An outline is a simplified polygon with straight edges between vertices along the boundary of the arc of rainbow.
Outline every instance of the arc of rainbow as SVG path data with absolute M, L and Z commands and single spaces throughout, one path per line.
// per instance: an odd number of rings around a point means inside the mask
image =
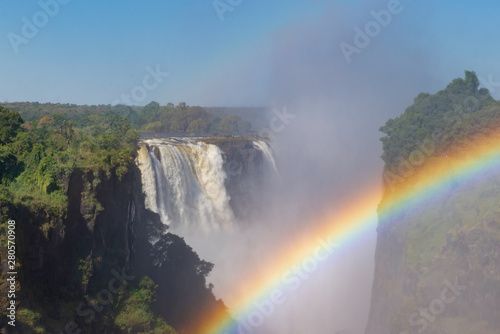
M 293 240 L 280 257 L 270 262 L 264 271 L 260 271 L 249 279 L 247 284 L 242 285 L 246 289 L 237 296 L 234 308 L 242 316 L 248 315 L 255 310 L 255 302 L 268 298 L 270 293 L 283 284 L 283 274 L 290 271 L 293 267 L 310 257 L 317 251 L 318 241 L 330 237 L 330 242 L 339 242 L 343 245 L 352 241 L 379 219 L 381 221 L 399 212 L 413 209 L 431 199 L 452 183 L 458 181 L 474 181 L 477 177 L 500 169 L 500 142 L 495 143 L 491 140 L 479 140 L 474 143 L 476 148 L 466 156 L 452 157 L 446 158 L 450 163 L 425 170 L 425 175 L 419 179 L 418 185 L 399 192 L 386 201 L 378 209 L 378 216 L 374 209 L 380 201 L 380 194 L 379 187 L 371 187 L 362 199 L 354 202 L 347 206 L 340 212 L 329 215 L 322 220 L 318 227 L 308 233 L 308 237 L 304 237 L 299 240 Z M 203 334 L 238 334 L 237 324 L 234 320 L 226 315 L 222 316 L 212 315 L 202 320 Z

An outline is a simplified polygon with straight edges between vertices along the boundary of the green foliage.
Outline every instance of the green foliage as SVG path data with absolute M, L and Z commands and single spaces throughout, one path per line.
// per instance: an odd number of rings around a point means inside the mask
M 0 146 L 0 182 L 4 183 L 8 183 L 14 179 L 18 174 L 20 169 L 16 155 L 12 153 L 9 149 L 4 146 Z
M 190 133 L 206 133 L 209 125 L 205 119 L 200 118 L 192 121 L 190 123 L 186 131 Z
M 413 270 L 417 271 L 418 266 L 429 267 L 434 260 L 436 255 L 444 248 L 447 242 L 447 235 L 454 234 L 459 230 L 466 231 L 472 230 L 481 222 L 496 222 L 499 213 L 498 204 L 500 197 L 500 178 L 496 175 L 490 176 L 486 179 L 475 183 L 454 185 L 443 191 L 443 201 L 434 201 L 427 206 L 417 215 L 409 215 L 404 224 L 408 226 L 407 235 L 407 264 Z M 491 231 L 490 236 L 500 240 L 500 233 Z
M 415 98 L 414 104 L 407 109 L 404 114 L 395 119 L 390 119 L 380 130 L 387 135 L 381 139 L 384 147 L 383 158 L 386 164 L 386 169 L 397 173 L 400 162 L 407 159 L 412 151 L 417 149 L 424 140 L 432 138 L 434 133 L 439 133 L 439 139 L 431 139 L 436 150 L 424 160 L 435 169 L 440 168 L 445 172 L 454 162 L 453 158 L 448 158 L 447 153 L 462 152 L 471 152 L 474 148 L 474 139 L 478 137 L 487 138 L 492 142 L 498 141 L 498 129 L 500 125 L 500 104 L 492 99 L 486 89 L 479 89 L 479 82 L 474 72 L 465 71 L 465 79 L 455 79 L 443 90 L 434 95 L 421 94 Z M 458 230 L 470 230 L 479 222 L 495 221 L 498 216 L 498 202 L 500 190 L 500 181 L 496 178 L 492 178 L 485 182 L 461 185 L 457 180 L 441 190 L 441 198 L 432 202 L 415 214 L 404 217 L 404 222 L 398 225 L 405 228 L 406 250 L 406 262 L 413 271 L 417 272 L 422 268 L 430 267 L 447 242 L 447 238 Z M 418 184 L 418 172 L 413 175 L 411 180 Z M 406 186 L 411 187 L 413 182 L 409 182 Z M 386 197 L 391 195 L 385 192 Z M 425 169 L 420 170 L 425 174 Z
M 498 295 L 500 258 L 496 249 L 500 239 L 500 228 L 498 203 L 500 199 L 500 176 L 497 170 L 482 169 L 480 176 L 472 180 L 461 174 L 449 174 L 467 157 L 481 165 L 483 157 L 476 155 L 477 147 L 496 148 L 500 139 L 500 104 L 492 99 L 486 89 L 479 89 L 479 82 L 474 72 L 465 72 L 465 79 L 455 79 L 443 90 L 434 95 L 421 93 L 404 114 L 397 118 L 389 120 L 381 129 L 386 135 L 382 140 L 384 147 L 384 159 L 387 171 L 402 175 L 402 162 L 415 168 L 400 179 L 407 180 L 396 187 L 386 188 L 380 209 L 387 214 L 380 217 L 379 241 L 381 249 L 394 250 L 376 258 L 381 267 L 375 280 L 379 295 L 383 296 L 378 302 L 389 299 L 398 302 L 398 311 L 392 318 L 392 332 L 398 333 L 408 329 L 408 314 L 419 308 L 423 301 L 429 300 L 429 293 L 441 291 L 444 279 L 460 281 L 466 288 L 467 297 L 460 302 L 460 307 L 436 320 L 431 327 L 436 332 L 452 332 L 459 327 L 465 333 L 494 333 L 497 328 L 498 311 L 489 313 L 491 309 L 497 309 L 487 302 Z M 411 195 L 429 182 L 429 178 L 438 175 L 451 176 L 446 183 L 436 179 L 436 187 L 422 196 L 405 196 L 405 208 L 395 208 L 392 204 L 397 203 L 400 194 Z M 424 162 L 418 164 L 411 160 L 411 154 L 419 150 L 425 154 Z M 420 145 L 426 139 L 435 147 L 425 152 Z
M 163 126 L 161 122 L 160 121 L 156 121 L 154 122 L 148 123 L 142 127 L 142 130 L 145 132 L 150 132 L 154 133 L 159 132 L 162 130 Z
M 38 333 L 42 334 L 46 332 L 41 323 L 43 319 L 42 313 L 31 309 L 26 308 L 22 308 L 17 311 L 17 320 L 18 324 L 16 325 L 20 327 L 21 332 L 28 333 Z
M 500 125 L 500 104 L 493 100 L 486 89 L 479 89 L 479 81 L 473 72 L 465 71 L 465 79 L 455 79 L 445 89 L 433 95 L 422 93 L 415 98 L 414 104 L 407 109 L 399 118 L 391 119 L 380 129 L 386 136 L 381 138 L 384 150 L 382 158 L 385 162 L 387 170 L 397 173 L 401 162 L 408 159 L 412 151 L 419 149 L 424 140 L 431 140 L 435 150 L 424 160 L 430 165 L 446 169 L 452 163 L 452 159 L 448 158 L 448 153 L 463 152 L 473 149 L 473 138 L 495 135 Z M 405 237 L 407 241 L 407 262 L 412 270 L 417 271 L 419 266 L 428 267 L 434 260 L 435 255 L 445 246 L 447 236 L 455 226 L 467 229 L 479 221 L 486 221 L 497 213 L 498 194 L 500 190 L 499 181 L 486 183 L 488 184 L 464 186 L 462 190 L 456 189 L 446 189 L 447 200 L 443 203 L 439 201 L 430 205 L 418 215 L 411 215 L 402 226 L 408 226 Z M 418 173 L 412 175 L 412 180 L 418 183 Z M 411 182 L 407 185 L 411 187 Z
M 246 132 L 251 129 L 251 125 L 248 121 L 244 121 L 238 116 L 228 116 L 220 121 L 219 128 L 220 132 L 231 133 L 237 133 Z
M 152 101 L 152 102 L 145 106 L 142 110 L 140 118 L 140 125 L 147 123 L 152 123 L 159 119 L 160 111 L 160 106 L 158 102 Z
M 170 103 L 165 106 L 160 106 L 157 102 L 152 102 L 139 111 L 139 119 L 137 123 L 143 132 L 156 132 L 185 134 L 190 133 L 194 134 L 198 133 L 213 133 L 221 131 L 233 134 L 250 131 L 251 124 L 237 116 L 228 116 L 222 119 L 207 112 L 204 108 L 197 106 L 189 106 L 182 102 L 175 106 Z
M 57 216 L 65 215 L 67 203 L 64 189 L 74 168 L 78 168 L 103 171 L 109 174 L 113 172 L 120 178 L 127 173 L 137 154 L 139 133 L 134 130 L 126 117 L 114 114 L 100 116 L 96 114 L 90 115 L 86 114 L 79 116 L 87 120 L 77 119 L 69 120 L 68 115 L 54 112 L 49 116 L 45 115 L 40 119 L 25 124 L 17 112 L 11 112 L 6 108 L 0 107 L 0 161 L 0 184 L 9 188 L 12 195 L 11 201 L 24 204 L 33 209 L 42 210 L 53 213 Z M 75 124 L 85 124 L 85 127 L 75 127 Z
M 7 230 L 8 226 L 7 222 L 9 218 L 9 206 L 11 202 L 11 195 L 8 189 L 4 186 L 0 185 L 0 247 L 6 250 L 7 244 Z
M 81 273 L 82 277 L 82 284 L 83 286 L 87 286 L 92 275 L 93 270 L 93 266 L 91 257 L 90 256 L 85 259 L 80 259 L 78 268 Z
M 154 315 L 150 308 L 150 304 L 155 301 L 157 285 L 149 277 L 144 276 L 141 280 L 137 289 L 127 292 L 122 292 L 121 299 L 118 308 L 118 313 L 115 319 L 115 325 L 119 327 L 120 331 L 124 333 L 155 333 L 176 334 L 175 330 L 166 324 L 164 320 Z
M 191 133 L 218 133 L 221 120 L 228 119 L 224 123 L 233 124 L 237 122 L 237 126 L 229 125 L 230 129 L 227 133 L 235 134 L 249 131 L 252 127 L 251 123 L 239 117 L 235 122 L 234 115 L 230 112 L 240 113 L 240 108 L 203 108 L 199 106 L 188 106 L 184 101 L 175 106 L 171 103 L 161 107 L 158 102 L 153 101 L 143 107 L 119 105 L 114 106 L 108 105 L 100 105 L 96 106 L 46 103 L 42 104 L 37 102 L 7 103 L 2 104 L 7 108 L 20 114 L 23 119 L 29 121 L 29 126 L 41 133 L 57 129 L 62 138 L 61 143 L 67 144 L 69 137 L 74 137 L 75 132 L 73 128 L 83 129 L 88 128 L 94 128 L 90 131 L 102 131 L 94 126 L 103 122 L 111 116 L 118 116 L 129 121 L 132 128 L 143 132 L 184 134 Z M 248 113 L 256 110 L 244 109 L 241 117 L 254 119 L 255 115 Z M 259 111 L 259 115 L 265 112 Z
M 17 134 L 20 130 L 20 128 L 23 122 L 19 114 L 15 112 L 12 112 L 8 109 L 4 107 L 0 106 L 0 144 L 7 144 L 11 142 L 13 138 L 15 138 Z
M 35 227 L 47 238 L 54 222 L 67 215 L 68 205 L 67 191 L 70 179 L 76 168 L 98 176 L 103 172 L 110 178 L 113 174 L 119 178 L 127 174 L 137 154 L 139 135 L 130 122 L 128 118 L 140 119 L 136 112 L 128 107 L 121 106 L 115 109 L 116 113 L 96 110 L 84 112 L 79 115 L 52 110 L 50 114 L 32 110 L 24 113 L 40 116 L 24 123 L 19 113 L 0 106 L 0 182 L 0 245 L 6 246 L 6 222 L 12 212 L 28 210 L 35 215 L 51 217 Z M 135 290 L 126 290 L 121 293 L 121 302 L 110 306 L 108 310 L 113 316 L 103 315 L 102 320 L 110 328 L 110 332 L 140 333 L 176 333 L 173 329 L 151 311 L 150 304 L 154 302 L 157 285 L 148 278 L 143 278 Z M 44 302 L 43 298 L 35 303 L 26 298 L 22 307 L 18 309 L 20 331 L 28 333 L 45 333 L 51 328 L 58 328 L 59 324 L 50 324 L 58 315 L 65 311 L 59 308 L 63 303 L 57 303 L 48 310 L 41 306 Z M 84 218 L 95 219 L 95 215 L 104 209 L 94 193 L 101 179 L 96 177 L 88 188 L 80 194 Z M 81 285 L 86 288 L 93 280 L 93 262 L 90 256 L 84 259 L 74 258 L 79 262 L 75 264 L 75 279 L 81 280 Z M 202 115 L 204 111 L 182 105 L 182 112 L 186 114 L 178 119 L 183 121 L 185 116 Z M 24 221 L 19 223 L 19 235 L 22 235 Z M 149 108 L 152 113 L 160 107 L 153 104 Z M 40 104 L 20 104 L 29 108 Z M 69 320 L 73 317 L 72 313 L 62 318 Z M 0 297 L 0 304 L 5 305 L 4 300 Z M 168 108 L 178 108 L 169 105 Z
M 25 163 L 26 166 L 24 171 L 20 176 L 19 180 L 24 186 L 42 191 L 48 194 L 60 188 L 60 173 L 62 172 L 60 167 L 56 162 L 53 156 L 46 155 L 45 149 L 41 144 L 37 143 L 33 147 L 32 151 L 26 156 Z
M 479 82 L 474 72 L 465 71 L 465 79 L 455 79 L 443 90 L 433 95 L 422 93 L 415 98 L 414 104 L 406 109 L 405 113 L 394 119 L 390 119 L 379 130 L 385 134 L 381 139 L 383 146 L 383 153 L 382 157 L 389 171 L 397 171 L 399 164 L 410 157 L 411 152 L 418 149 L 425 140 L 432 140 L 435 145 L 435 155 L 444 155 L 449 148 L 460 144 L 460 140 L 482 130 L 482 126 L 487 124 L 494 120 L 498 119 L 499 111 L 498 105 L 491 97 L 486 89 L 478 90 Z M 484 107 L 493 107 L 495 111 L 484 109 Z M 439 140 L 434 139 L 439 135 Z

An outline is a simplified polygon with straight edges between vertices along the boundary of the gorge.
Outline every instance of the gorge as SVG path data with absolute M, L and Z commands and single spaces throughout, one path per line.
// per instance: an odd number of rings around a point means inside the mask
M 485 89 L 480 89 L 474 72 L 466 72 L 465 79 L 456 79 L 438 94 L 419 94 L 403 114 L 382 126 L 383 163 L 383 193 L 379 184 L 355 184 L 369 168 L 364 164 L 351 165 L 337 155 L 325 156 L 330 144 L 301 136 L 292 143 L 279 137 L 275 155 L 269 140 L 253 136 L 214 135 L 207 137 L 140 137 L 126 118 L 116 115 L 92 115 L 80 120 L 80 128 L 58 115 L 25 122 L 18 114 L 2 107 L 0 214 L 2 221 L 16 220 L 18 284 L 7 286 L 5 262 L 7 249 L 2 247 L 2 289 L 14 288 L 18 299 L 15 330 L 24 333 L 179 333 L 196 334 L 219 333 L 324 333 L 343 328 L 336 333 L 360 333 L 367 314 L 366 334 L 463 333 L 498 334 L 499 285 L 498 212 L 500 155 L 498 151 L 499 105 Z M 370 245 L 373 225 L 378 225 L 376 251 Z M 219 319 L 208 332 L 201 318 Z M 171 114 L 172 119 L 190 116 L 180 107 Z M 364 186 L 356 198 L 346 193 L 357 186 Z M 329 168 L 344 163 L 344 175 Z M 7 328 L 6 311 L 2 312 L 1 328 Z M 1 295 L 2 310 L 7 311 L 8 299 Z M 243 122 L 227 117 L 229 125 Z M 471 167 L 456 171 L 466 161 Z M 404 207 L 396 204 L 407 197 Z M 7 232 L 0 235 L 5 244 Z M 371 293 L 365 286 L 373 283 Z

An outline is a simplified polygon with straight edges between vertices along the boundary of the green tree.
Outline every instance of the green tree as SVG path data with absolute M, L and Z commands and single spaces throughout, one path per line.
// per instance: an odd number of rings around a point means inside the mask
M 0 144 L 5 144 L 10 143 L 20 130 L 23 121 L 18 112 L 12 112 L 8 109 L 4 107 L 0 106 Z
M 241 119 L 237 121 L 237 126 L 238 132 L 242 133 L 247 132 L 251 129 L 251 123 L 247 121 L 241 120 Z
M 152 333 L 175 334 L 176 332 L 172 327 L 168 326 L 164 320 L 154 315 L 150 308 L 150 304 L 156 300 L 156 291 L 158 287 L 153 280 L 144 275 L 139 284 L 139 289 L 134 290 L 130 293 L 125 291 L 120 297 L 121 299 L 118 309 L 118 313 L 115 319 L 115 323 L 123 333 Z
M 465 80 L 461 78 L 454 79 L 445 89 L 433 95 L 422 93 L 415 98 L 414 104 L 407 108 L 404 114 L 394 119 L 390 119 L 379 130 L 385 134 L 381 139 L 383 146 L 383 153 L 382 157 L 388 169 L 395 172 L 402 161 L 408 159 L 411 152 L 418 149 L 420 144 L 425 140 L 432 138 L 434 131 L 442 131 L 441 140 L 436 143 L 435 154 L 446 151 L 448 147 L 453 146 L 472 131 L 477 131 L 478 127 L 469 126 L 471 122 L 476 122 L 474 114 L 484 107 L 494 102 L 488 92 L 478 90 L 479 82 L 474 72 L 465 71 Z
M 201 118 L 197 118 L 199 119 L 192 120 L 187 129 L 187 132 L 192 133 L 205 133 L 207 130 L 208 126 L 207 122 L 203 119 Z
M 469 91 L 469 92 L 473 93 L 477 92 L 480 83 L 475 73 L 476 72 L 469 71 L 465 71 L 465 84 L 466 84 Z
M 162 123 L 159 121 L 155 121 L 157 122 L 153 122 L 146 124 L 142 127 L 142 131 L 156 133 L 161 131 L 163 127 Z
M 238 130 L 238 121 L 241 119 L 237 116 L 228 116 L 220 121 L 219 128 L 220 131 L 227 133 L 236 133 Z
M 158 102 L 152 101 L 143 108 L 139 115 L 139 118 L 142 123 L 142 124 L 149 123 L 153 122 L 158 120 L 160 111 L 160 106 Z

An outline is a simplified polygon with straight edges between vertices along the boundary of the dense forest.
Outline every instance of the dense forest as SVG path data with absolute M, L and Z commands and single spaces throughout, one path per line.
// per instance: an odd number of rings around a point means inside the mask
M 247 119 L 260 119 L 254 115 L 263 112 L 258 108 L 247 108 L 242 111 L 237 108 L 205 108 L 198 106 L 189 106 L 182 102 L 176 106 L 172 103 L 162 106 L 154 101 L 142 107 L 119 105 L 79 105 L 30 102 L 16 103 L 1 103 L 12 111 L 18 112 L 25 121 L 39 120 L 46 117 L 71 121 L 74 126 L 82 128 L 92 126 L 106 117 L 114 115 L 124 117 L 129 121 L 132 128 L 140 132 L 178 134 L 234 134 L 247 133 L 252 129 L 252 125 Z
M 83 168 L 95 170 L 112 171 L 120 176 L 124 174 L 136 156 L 139 133 L 132 129 L 127 119 L 118 115 L 111 115 L 99 117 L 87 117 L 84 127 L 78 126 L 81 122 L 70 120 L 63 114 L 54 113 L 50 116 L 44 116 L 38 120 L 34 119 L 29 122 L 24 122 L 19 113 L 0 106 L 0 126 L 1 132 L 0 145 L 0 181 L 1 187 L 9 189 L 14 199 L 26 202 L 33 202 L 33 205 L 45 205 L 53 209 L 53 212 L 64 212 L 66 200 L 63 195 L 62 180 L 75 168 Z
M 78 168 L 90 169 L 109 173 L 113 172 L 120 177 L 125 174 L 136 155 L 139 133 L 132 129 L 127 119 L 117 115 L 89 118 L 85 127 L 78 127 L 73 124 L 82 124 L 68 119 L 62 113 L 44 116 L 40 119 L 25 123 L 18 113 L 0 106 L 0 227 L 0 246 L 6 250 L 7 220 L 11 218 L 8 214 L 12 207 L 26 207 L 33 212 L 44 212 L 49 215 L 58 216 L 67 216 L 68 200 L 65 190 L 65 184 L 73 171 Z M 144 317 L 154 319 L 148 306 L 154 297 L 156 286 L 148 277 L 144 277 L 133 292 L 126 292 L 121 296 L 120 311 L 116 316 L 117 327 L 124 329 L 131 324 L 130 316 L 141 311 Z M 21 328 L 26 332 L 44 332 L 43 326 L 37 326 L 43 315 L 24 307 L 18 314 Z M 158 327 L 168 332 L 172 329 L 158 319 Z M 82 261 L 79 269 L 84 271 L 86 264 Z M 5 311 L 5 300 L 1 300 L 2 307 Z M 29 287 L 22 287 L 28 292 Z M 23 229 L 19 226 L 18 233 Z
M 189 321 L 199 313 L 215 307 L 225 313 L 225 307 L 215 300 L 204 280 L 213 266 L 203 260 L 180 238 L 167 234 L 157 215 L 145 209 L 141 185 L 136 182 L 138 170 L 135 163 L 140 135 L 138 129 L 150 129 L 152 121 L 160 124 L 156 130 L 174 129 L 180 132 L 224 128 L 230 133 L 249 129 L 250 125 L 238 118 L 213 119 L 201 108 L 182 105 L 161 107 L 153 103 L 137 112 L 129 107 L 81 106 L 29 103 L 10 104 L 13 110 L 0 105 L 0 255 L 2 268 L 0 289 L 6 290 L 6 272 L 8 220 L 16 219 L 16 269 L 19 273 L 18 280 L 17 333 L 37 333 L 68 332 L 67 328 L 80 329 L 87 333 L 118 333 L 131 332 L 154 333 L 176 333 L 164 320 L 188 332 Z M 130 268 L 137 278 L 129 284 L 130 288 L 121 289 L 106 308 L 93 306 L 98 312 L 92 316 L 92 310 L 85 309 L 85 305 L 95 303 L 106 285 L 121 268 Z M 0 296 L 1 313 L 0 329 L 6 325 L 7 293 Z M 160 249 L 154 249 L 148 240 L 167 238 L 168 242 Z M 155 265 L 141 259 L 150 259 L 153 253 L 159 259 Z M 165 256 L 166 251 L 176 254 L 175 258 Z M 158 293 L 162 299 L 154 310 Z M 176 298 L 176 302 L 164 303 L 170 298 Z M 90 321 L 99 316 L 99 321 Z M 134 113 L 126 114 L 125 109 Z

